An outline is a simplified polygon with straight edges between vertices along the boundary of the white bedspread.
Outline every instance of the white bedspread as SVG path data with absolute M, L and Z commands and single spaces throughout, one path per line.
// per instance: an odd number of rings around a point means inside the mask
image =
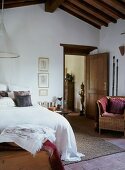
M 0 129 L 1 131 L 6 128 L 6 127 L 11 125 L 26 124 L 41 125 L 49 127 L 56 131 L 55 135 L 56 139 L 55 144 L 57 147 L 57 148 L 61 155 L 61 159 L 67 161 L 77 161 L 81 160 L 81 157 L 85 155 L 82 154 L 77 152 L 77 149 L 75 137 L 73 132 L 72 128 L 67 120 L 62 116 L 57 113 L 51 111 L 41 106 L 37 105 L 36 106 L 24 107 L 13 107 L 1 108 L 0 111 Z
M 55 142 L 55 131 L 53 129 L 40 125 L 27 124 L 23 124 L 21 125 L 17 125 L 9 126 L 3 130 L 1 134 L 0 135 L 0 142 L 13 142 L 17 144 L 19 146 L 28 151 L 32 154 L 35 155 L 42 147 L 44 142 L 48 140 L 52 142 Z

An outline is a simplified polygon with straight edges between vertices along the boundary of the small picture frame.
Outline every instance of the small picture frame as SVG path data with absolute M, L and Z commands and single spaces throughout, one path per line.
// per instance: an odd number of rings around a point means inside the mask
M 38 73 L 38 87 L 41 88 L 48 88 L 49 86 L 49 74 L 47 73 Z
M 45 71 L 48 72 L 49 68 L 49 60 L 50 59 L 46 58 L 39 57 L 38 62 L 38 71 L 41 72 Z
M 48 89 L 39 89 L 39 96 L 48 96 Z

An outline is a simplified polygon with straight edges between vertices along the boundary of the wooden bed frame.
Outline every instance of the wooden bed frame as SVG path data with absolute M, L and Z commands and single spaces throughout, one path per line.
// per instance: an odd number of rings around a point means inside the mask
M 38 153 L 33 157 L 29 152 L 25 151 L 0 151 L 0 170 L 52 170 L 51 165 L 50 166 L 49 154 L 45 151 L 41 151 Z

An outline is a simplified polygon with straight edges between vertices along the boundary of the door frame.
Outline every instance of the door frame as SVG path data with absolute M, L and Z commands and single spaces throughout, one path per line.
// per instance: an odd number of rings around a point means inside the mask
M 96 49 L 97 49 L 97 47 L 91 46 L 80 45 L 68 44 L 62 44 L 61 42 L 60 46 L 63 46 L 63 105 L 64 103 L 64 96 L 65 88 L 64 84 L 65 78 L 65 55 L 78 55 L 85 56 L 89 55 L 90 52 Z

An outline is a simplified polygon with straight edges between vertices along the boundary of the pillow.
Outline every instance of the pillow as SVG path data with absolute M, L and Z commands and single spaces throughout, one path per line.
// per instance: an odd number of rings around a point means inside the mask
M 8 93 L 5 91 L 0 91 L 0 97 L 8 97 Z
M 99 100 L 98 101 L 101 107 L 101 113 L 103 113 L 107 111 L 108 101 L 107 97 L 103 97 Z
M 23 96 L 30 95 L 30 91 L 14 91 L 14 98 L 16 98 L 16 96 Z
M 14 101 L 16 97 L 17 96 L 21 96 L 30 95 L 30 91 L 11 91 L 13 92 L 8 92 L 8 96 L 12 98 Z
M 14 98 L 14 91 L 31 91 L 29 87 L 24 87 L 16 85 L 10 84 L 8 86 L 9 93 L 8 91 L 8 96 L 12 98 L 13 100 Z
M 7 85 L 6 84 L 0 83 L 0 91 L 7 91 Z
M 3 97 L 1 98 L 0 99 L 0 107 L 14 107 L 15 105 L 14 101 L 9 97 Z
M 9 97 L 14 100 L 14 92 L 8 92 L 8 97 Z
M 108 112 L 116 114 L 123 114 L 124 113 L 125 103 L 125 99 L 121 98 L 109 98 L 109 108 Z
M 18 94 L 15 98 L 15 102 L 17 107 L 25 107 L 32 106 L 31 97 L 30 95 L 18 96 Z

